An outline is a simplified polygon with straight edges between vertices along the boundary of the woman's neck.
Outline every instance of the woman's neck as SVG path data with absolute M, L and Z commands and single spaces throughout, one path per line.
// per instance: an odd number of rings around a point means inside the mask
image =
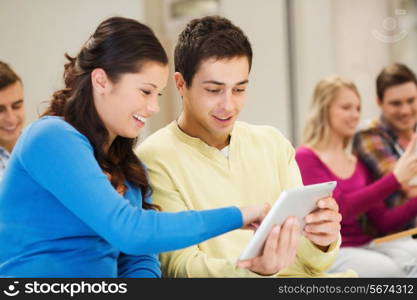
M 108 153 L 109 150 L 112 144 L 117 137 L 117 135 L 112 132 L 108 130 L 108 134 L 107 141 L 103 146 L 104 153 Z
M 329 136 L 321 142 L 314 146 L 314 148 L 320 152 L 325 152 L 340 153 L 345 151 L 344 139 L 345 138 L 333 132 L 330 132 Z

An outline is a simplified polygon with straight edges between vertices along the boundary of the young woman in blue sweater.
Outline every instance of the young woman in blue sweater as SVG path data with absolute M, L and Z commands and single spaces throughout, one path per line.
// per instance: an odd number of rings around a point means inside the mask
M 13 277 L 160 277 L 160 271 L 157 253 L 189 246 L 237 228 L 250 227 L 251 223 L 260 221 L 266 212 L 263 206 L 256 206 L 243 208 L 229 207 L 203 211 L 191 211 L 175 213 L 158 212 L 156 207 L 151 202 L 151 192 L 144 167 L 132 151 L 138 136 L 147 119 L 159 110 L 157 97 L 166 84 L 168 76 L 167 56 L 160 43 L 148 27 L 132 19 L 113 17 L 102 22 L 75 58 L 66 55 L 69 61 L 65 66 L 64 78 L 65 89 L 55 92 L 49 106 L 43 116 L 26 129 L 16 144 L 0 190 L 0 276 Z

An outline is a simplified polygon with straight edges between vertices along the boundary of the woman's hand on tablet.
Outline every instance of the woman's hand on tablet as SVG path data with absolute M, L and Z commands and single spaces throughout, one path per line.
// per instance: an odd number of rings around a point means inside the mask
M 319 200 L 317 204 L 319 209 L 317 209 L 305 217 L 305 222 L 304 233 L 306 237 L 323 251 L 327 251 L 329 245 L 336 241 L 339 237 L 341 227 L 340 223 L 343 218 L 339 212 L 339 208 L 335 199 L 331 197 L 327 197 Z
M 256 230 L 256 229 L 267 214 L 269 211 L 271 207 L 269 203 L 265 202 L 264 204 L 259 204 L 250 206 L 242 207 L 240 208 L 242 215 L 243 220 L 243 224 L 242 228 L 245 229 L 251 229 Z
M 296 256 L 299 238 L 301 234 L 300 229 L 300 225 L 298 221 L 295 217 L 289 217 L 281 226 L 277 225 L 274 226 L 269 234 L 262 252 L 262 255 L 251 259 L 244 260 L 240 260 L 237 262 L 237 266 L 248 269 L 261 275 L 271 275 L 276 273 L 294 263 Z

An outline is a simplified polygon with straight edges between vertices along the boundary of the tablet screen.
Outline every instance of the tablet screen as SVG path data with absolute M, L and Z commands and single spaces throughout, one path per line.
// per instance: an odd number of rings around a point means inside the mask
M 242 253 L 240 257 L 241 260 L 248 259 L 259 256 L 263 247 L 265 241 L 271 230 L 274 225 L 283 223 L 287 217 L 292 216 L 296 217 L 299 221 L 302 227 L 304 226 L 304 217 L 314 210 L 317 207 L 316 204 L 319 199 L 330 196 L 336 185 L 336 181 L 321 183 L 288 189 L 282 192 L 268 213 Z

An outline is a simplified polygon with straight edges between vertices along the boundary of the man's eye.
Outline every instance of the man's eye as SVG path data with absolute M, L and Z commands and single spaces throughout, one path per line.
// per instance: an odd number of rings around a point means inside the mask
M 206 89 L 208 92 L 213 93 L 219 93 L 220 91 L 220 89 Z
M 144 93 L 142 94 L 149 95 L 151 94 L 151 91 L 145 90 L 140 90 Z

